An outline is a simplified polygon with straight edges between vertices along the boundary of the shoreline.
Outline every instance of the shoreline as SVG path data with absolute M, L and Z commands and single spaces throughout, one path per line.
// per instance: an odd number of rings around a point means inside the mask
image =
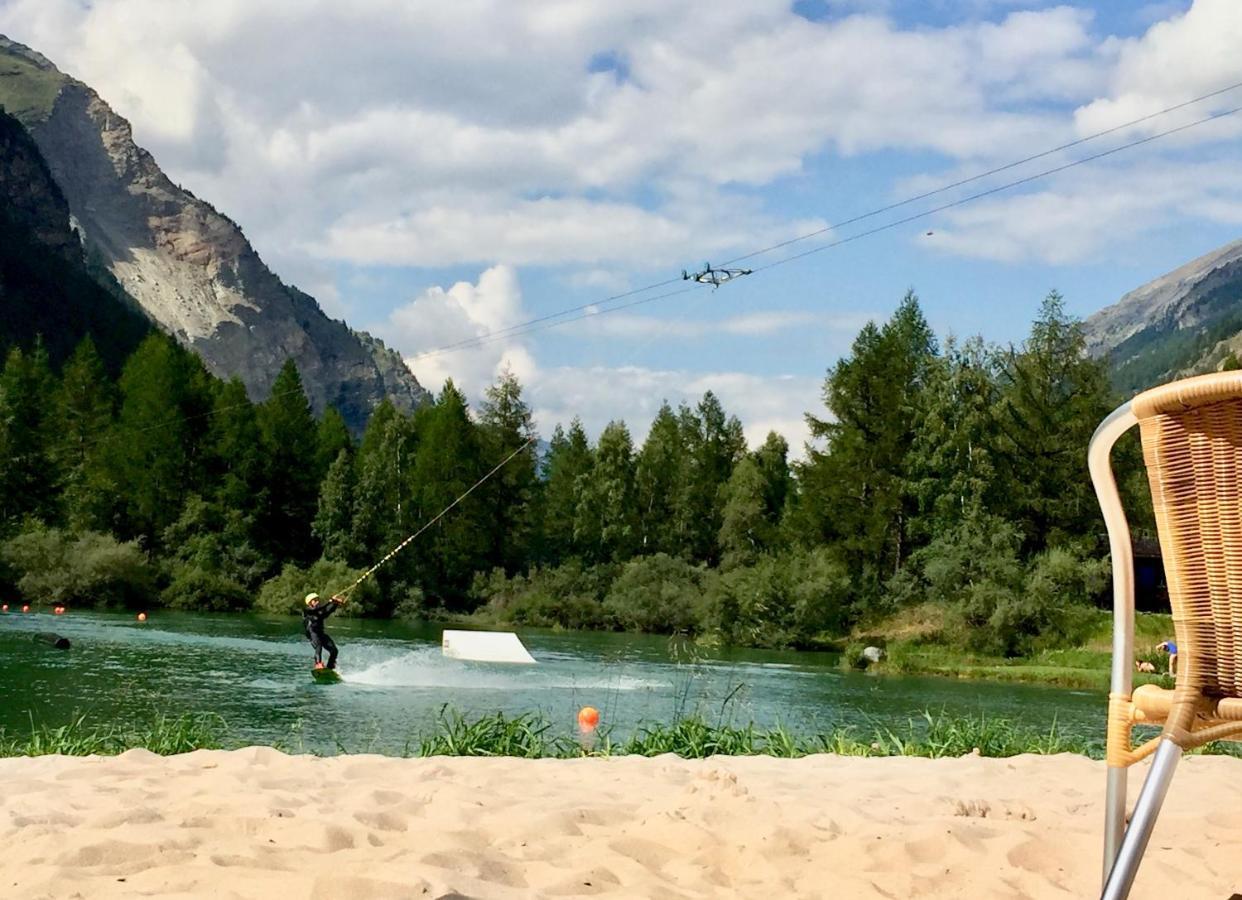
M 671 756 L 560 760 L 287 756 L 268 747 L 161 757 L 139 749 L 114 757 L 46 757 L 1 759 L 0 840 L 23 851 L 0 856 L 0 886 L 5 894 L 34 898 L 161 896 L 325 898 L 606 896 L 633 897 L 805 896 L 1054 897 L 1089 895 L 1099 888 L 1105 765 L 1072 754 L 985 759 L 854 758 L 823 754 L 795 759 L 731 756 L 689 761 Z M 1225 897 L 1242 885 L 1234 850 L 1242 841 L 1242 760 L 1189 756 L 1179 769 L 1132 896 Z M 1137 766 L 1130 777 L 1135 790 L 1147 767 Z

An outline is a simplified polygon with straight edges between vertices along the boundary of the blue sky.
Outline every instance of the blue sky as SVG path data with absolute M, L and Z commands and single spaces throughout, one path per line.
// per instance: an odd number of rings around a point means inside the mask
M 916 290 L 937 332 L 1020 341 L 1041 298 L 1055 287 L 1083 317 L 1117 300 L 1126 291 L 1242 235 L 1239 115 L 731 283 L 455 353 L 425 356 L 427 351 L 641 286 L 842 221 L 950 181 L 1054 147 L 1242 80 L 1242 5 L 1230 0 L 1046 4 L 1006 0 L 796 0 L 719 4 L 705 0 L 403 2 L 108 0 L 0 0 L 0 32 L 34 47 L 102 93 L 172 178 L 234 217 L 277 273 L 316 296 L 330 314 L 384 337 L 432 390 L 450 375 L 475 398 L 504 365 L 522 377 L 543 432 L 578 413 L 594 433 L 612 418 L 624 418 L 640 438 L 662 398 L 677 403 L 713 388 L 758 441 L 773 427 L 800 445 L 824 375 L 868 318 L 887 316 L 908 288 Z M 790 248 L 796 252 L 1242 103 L 1241 91 Z M 746 263 L 757 267 L 784 257 L 779 251 Z

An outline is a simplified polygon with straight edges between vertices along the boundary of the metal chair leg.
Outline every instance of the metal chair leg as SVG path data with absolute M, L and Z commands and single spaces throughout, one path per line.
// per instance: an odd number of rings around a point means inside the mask
M 1102 879 L 1105 884 L 1117 857 L 1125 831 L 1125 816 L 1128 768 L 1109 766 L 1107 776 L 1106 810 L 1105 815 L 1105 836 Z
M 1126 831 L 1119 851 L 1102 893 L 1102 900 L 1125 900 L 1128 896 L 1182 751 L 1178 745 L 1166 738 L 1162 741 L 1155 754 L 1153 764 L 1140 792 L 1130 824 Z

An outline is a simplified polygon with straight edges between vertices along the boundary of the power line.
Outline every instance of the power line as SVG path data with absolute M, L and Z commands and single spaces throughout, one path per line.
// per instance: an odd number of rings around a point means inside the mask
M 754 274 L 836 247 L 895 228 L 1015 187 L 1179 133 L 1242 111 L 1242 105 L 1058 166 L 978 192 L 956 200 L 810 249 L 754 268 Z M 685 293 L 695 288 L 684 289 L 641 299 L 609 308 L 593 309 L 598 304 L 588 304 L 509 327 L 407 357 L 412 360 L 428 358 L 465 349 L 475 349 L 499 341 L 522 336 L 577 321 L 611 313 Z M 728 261 L 734 262 L 772 251 L 829 231 L 943 192 L 951 188 L 1056 152 L 1063 147 L 1031 156 L 1026 159 L 921 195 L 848 220 L 840 225 L 822 229 Z M 1170 108 L 1174 110 L 1222 92 L 1241 87 L 1241 83 Z M 1111 129 L 1101 135 L 1150 119 L 1161 113 L 1156 113 Z M 1093 139 L 1097 135 L 1063 146 L 1068 147 Z M 643 288 L 629 293 L 642 293 Z
M 1107 128 L 1065 144 L 1059 145 L 1022 158 L 970 176 L 954 181 L 930 191 L 925 191 L 921 194 L 915 195 L 881 207 L 830 225 L 806 233 L 762 248 L 725 261 L 721 266 L 729 266 L 733 263 L 743 261 L 793 245 L 841 228 L 881 215 L 885 212 L 891 212 L 919 201 L 924 200 L 965 185 L 975 182 L 1017 167 L 1052 155 L 1107 136 L 1138 125 L 1185 108 L 1232 91 L 1242 87 L 1242 82 L 1236 82 L 1226 86 L 1190 99 L 1172 106 L 1157 110 L 1153 113 L 1149 113 L 1110 128 Z M 413 360 L 425 359 L 459 350 L 467 350 L 486 346 L 504 338 L 514 338 L 518 336 L 544 330 L 543 328 L 532 328 L 532 326 L 552 322 L 557 319 L 564 319 L 564 322 L 555 322 L 552 326 L 574 322 L 578 322 L 582 319 L 591 318 L 611 311 L 599 308 L 607 304 L 639 294 L 678 283 L 679 278 L 669 278 L 664 281 L 650 284 L 608 297 L 560 310 L 559 312 L 549 313 L 533 319 L 529 319 L 524 322 L 489 331 L 473 338 L 464 338 L 453 343 L 440 346 L 411 355 L 406 358 Z M 1173 129 L 1168 132 L 1150 137 L 1130 144 L 1125 144 L 1103 154 L 1098 154 L 1081 160 L 1081 164 L 1094 159 L 1099 159 L 1101 155 L 1106 155 L 1138 145 L 1175 132 L 1205 122 L 1209 122 L 1214 118 L 1218 118 L 1238 111 L 1234 109 L 1229 112 L 1214 115 L 1177 129 Z M 1008 187 L 1024 184 L 1026 181 L 1062 171 L 1062 168 L 1048 170 L 1040 175 L 1035 175 L 1030 178 L 1012 182 L 1008 185 L 1003 185 L 995 190 L 1004 190 Z M 615 309 L 626 309 L 642 304 L 638 303 L 625 303 Z M 929 212 L 923 215 L 931 215 L 931 212 L 937 212 L 958 204 L 951 204 Z M 913 220 L 913 218 L 923 216 L 914 216 L 898 222 L 894 222 L 893 226 Z M 886 230 L 886 228 L 877 228 L 879 229 L 866 232 L 862 236 Z M 962 201 L 967 202 L 980 196 L 986 196 L 986 192 Z M 771 268 L 773 262 L 754 271 L 758 272 L 765 268 Z M 684 292 L 679 291 L 667 294 L 663 294 L 661 298 Z M 803 253 L 788 259 L 795 259 L 807 255 Z M 841 242 L 846 243 L 853 240 L 857 240 L 857 236 Z M 1070 168 L 1078 163 L 1065 166 L 1063 168 Z M 827 246 L 815 250 L 827 250 Z M 575 313 L 585 313 L 581 315 L 572 315 Z M 832 246 L 838 246 L 836 242 Z

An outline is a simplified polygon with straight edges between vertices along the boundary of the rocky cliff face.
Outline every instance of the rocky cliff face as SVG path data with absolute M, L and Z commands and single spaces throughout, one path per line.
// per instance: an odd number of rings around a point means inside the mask
M 82 247 L 71 225 L 69 206 L 33 140 L 18 120 L 0 111 L 0 345 L 28 346 L 39 338 L 54 363 L 65 359 L 88 333 L 106 363 L 114 372 L 153 326 L 115 285 L 103 286 L 88 270 Z
M 33 136 L 66 200 L 89 249 L 153 320 L 199 354 L 213 375 L 240 377 L 253 399 L 265 398 L 285 358 L 294 358 L 316 411 L 333 404 L 355 430 L 361 428 L 376 405 L 386 396 L 399 408 L 412 409 L 429 397 L 397 355 L 378 341 L 325 316 L 313 298 L 282 282 L 267 268 L 234 222 L 168 180 L 150 155 L 134 143 L 129 123 L 113 111 L 90 87 L 60 73 L 41 56 L 0 36 L 0 103 L 17 113 Z
M 1090 353 L 1110 356 L 1116 384 L 1123 389 L 1138 390 L 1185 375 L 1215 370 L 1230 352 L 1242 353 L 1242 239 L 1205 255 L 1125 295 L 1117 303 L 1090 317 L 1085 323 Z

